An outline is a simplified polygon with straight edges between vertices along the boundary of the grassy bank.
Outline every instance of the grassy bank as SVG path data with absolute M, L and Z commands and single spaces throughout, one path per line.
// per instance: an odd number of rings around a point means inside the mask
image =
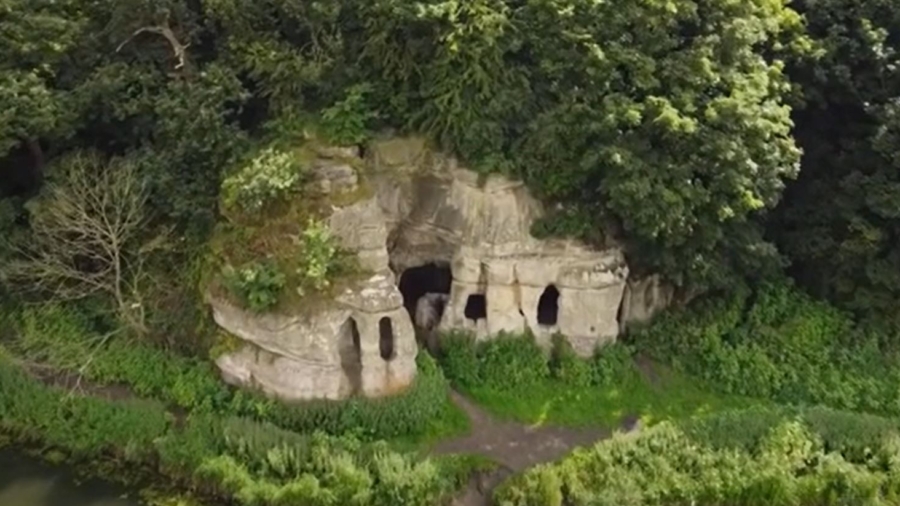
M 42 384 L 13 363 L 8 355 L 0 356 L 0 430 L 20 444 L 49 448 L 76 464 L 105 462 L 109 469 L 134 469 L 135 477 L 162 476 L 171 484 L 210 500 L 225 500 L 248 506 L 295 504 L 407 504 L 432 506 L 465 484 L 473 467 L 482 463 L 463 456 L 434 459 L 422 457 L 416 453 L 395 451 L 387 442 L 364 441 L 351 435 L 333 436 L 320 432 L 299 434 L 250 419 L 197 412 L 178 422 L 160 401 L 111 401 L 79 395 Z
M 222 382 L 214 365 L 208 361 L 171 354 L 148 344 L 118 336 L 108 339 L 98 332 L 84 313 L 65 306 L 50 305 L 26 308 L 20 311 L 6 313 L 3 323 L 9 334 L 5 342 L 16 355 L 28 361 L 60 372 L 77 373 L 96 385 L 122 385 L 139 396 L 194 412 L 250 418 L 296 432 L 322 431 L 334 435 L 352 434 L 364 440 L 396 439 L 409 447 L 467 430 L 467 420 L 448 399 L 448 381 L 428 354 L 420 352 L 418 362 L 419 373 L 412 387 L 400 395 L 383 399 L 356 398 L 339 402 L 321 401 L 287 404 L 229 387 Z
M 743 397 L 719 394 L 703 387 L 701 383 L 669 368 L 637 363 L 632 347 L 620 344 L 605 348 L 590 359 L 578 358 L 562 338 L 554 339 L 554 348 L 549 356 L 537 346 L 531 336 L 502 335 L 493 340 L 476 343 L 472 337 L 464 334 L 446 335 L 441 363 L 447 376 L 455 385 L 497 416 L 531 424 L 617 427 L 624 418 L 639 417 L 645 423 L 684 418 L 752 405 L 755 401 Z

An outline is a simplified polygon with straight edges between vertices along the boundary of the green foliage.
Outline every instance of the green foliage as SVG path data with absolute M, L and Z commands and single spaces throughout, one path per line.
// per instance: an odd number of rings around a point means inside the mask
M 369 136 L 369 124 L 379 116 L 367 103 L 367 95 L 371 93 L 372 89 L 371 85 L 354 85 L 347 89 L 346 96 L 341 100 L 322 111 L 320 125 L 322 132 L 328 140 L 339 145 L 355 145 L 363 143 Z
M 243 209 L 248 212 L 258 212 L 266 205 L 283 199 L 289 195 L 301 179 L 301 169 L 292 154 L 270 147 L 263 150 L 248 163 L 242 167 L 233 175 L 225 179 L 222 186 L 223 201 L 226 207 Z
M 8 321 L 17 335 L 12 348 L 35 361 L 63 370 L 79 371 L 89 380 L 104 385 L 125 384 L 137 394 L 195 411 L 252 418 L 302 433 L 321 431 L 336 435 L 353 433 L 367 440 L 422 436 L 432 429 L 436 419 L 448 416 L 448 384 L 440 369 L 428 353 L 419 353 L 417 360 L 418 374 L 412 386 L 405 393 L 380 399 L 354 398 L 343 401 L 314 401 L 295 404 L 285 404 L 250 393 L 232 390 L 222 383 L 213 365 L 205 361 L 178 356 L 145 343 L 129 341 L 119 336 L 106 339 L 91 330 L 91 321 L 81 313 L 65 306 L 29 307 Z
M 451 381 L 467 388 L 479 386 L 502 389 L 519 389 L 534 385 L 549 377 L 549 370 L 547 358 L 532 335 L 520 336 L 501 334 L 490 340 L 476 343 L 473 336 L 462 333 L 455 333 L 442 340 L 445 368 Z
M 815 301 L 785 284 L 765 284 L 749 299 L 742 293 L 730 297 L 712 296 L 698 303 L 689 311 L 666 315 L 655 325 L 638 332 L 634 339 L 639 345 L 657 358 L 706 381 L 724 392 L 770 399 L 784 403 L 808 403 L 876 413 L 898 413 L 899 378 L 895 365 L 898 358 L 880 344 L 878 335 L 856 326 L 847 316 L 825 303 Z
M 307 226 L 303 232 L 302 241 L 302 256 L 297 274 L 301 277 L 301 283 L 297 290 L 300 295 L 304 294 L 307 287 L 316 290 L 323 290 L 329 286 L 329 277 L 333 277 L 335 271 L 339 266 L 338 249 L 330 230 L 325 222 L 309 219 Z
M 49 446 L 81 459 L 116 458 L 119 464 L 126 463 L 157 469 L 174 482 L 189 483 L 206 497 L 251 505 L 272 506 L 301 503 L 330 504 L 408 504 L 431 506 L 458 489 L 460 482 L 457 472 L 464 467 L 453 461 L 444 462 L 391 451 L 384 442 L 365 444 L 349 436 L 337 438 L 322 434 L 300 435 L 248 420 L 207 414 L 190 416 L 180 428 L 171 423 L 171 417 L 160 404 L 140 401 L 110 401 L 70 394 L 39 383 L 5 358 L 0 360 L 0 431 L 25 441 Z
M 169 425 L 169 416 L 159 403 L 131 401 L 114 403 L 93 398 L 73 397 L 63 391 L 45 387 L 29 377 L 6 358 L 0 357 L 0 390 L 3 394 L 0 398 L 0 430 L 14 435 L 27 441 L 41 441 L 65 450 L 77 458 L 95 458 L 105 455 L 114 455 L 134 462 L 144 458 L 153 441 L 165 433 Z
M 80 371 L 86 379 L 103 385 L 126 384 L 137 394 L 189 409 L 205 409 L 224 406 L 232 394 L 221 382 L 211 365 L 202 361 L 170 354 L 147 343 L 131 341 L 121 336 L 111 336 L 106 339 L 92 330 L 92 322 L 82 313 L 71 308 L 56 305 L 23 309 L 15 320 L 9 321 L 18 336 L 12 347 L 31 360 L 62 370 Z
M 747 399 L 710 393 L 695 381 L 655 364 L 650 372 L 640 374 L 635 362 L 634 349 L 619 342 L 600 348 L 589 358 L 578 357 L 563 338 L 555 336 L 549 356 L 534 348 L 534 340 L 532 336 L 508 337 L 506 343 L 476 342 L 472 336 L 461 332 L 443 336 L 441 362 L 447 376 L 455 385 L 494 414 L 529 424 L 554 424 L 576 426 L 617 427 L 629 416 L 638 416 L 646 425 L 663 420 L 688 418 L 698 414 L 743 407 L 749 404 Z M 495 352 L 491 357 L 503 356 L 531 370 L 518 370 L 514 373 L 520 382 L 503 380 L 502 374 L 512 374 L 507 370 L 495 371 L 497 362 L 488 363 L 483 351 L 493 347 L 502 351 L 505 355 Z
M 269 261 L 265 262 L 252 262 L 237 269 L 227 264 L 223 270 L 223 281 L 232 294 L 238 297 L 250 309 L 257 312 L 262 312 L 272 308 L 278 303 L 279 297 L 285 287 L 286 281 L 285 276 L 274 262 Z
M 900 248 L 897 239 L 900 233 L 900 170 L 900 151 L 897 144 L 899 127 L 896 98 L 900 92 L 900 42 L 895 35 L 900 31 L 900 16 L 892 3 L 881 0 L 804 0 L 795 3 L 807 20 L 807 30 L 819 48 L 816 58 L 799 59 L 791 67 L 791 76 L 803 92 L 803 100 L 795 112 L 796 138 L 805 152 L 800 180 L 789 186 L 770 228 L 780 247 L 793 261 L 793 272 L 805 287 L 860 315 L 887 319 L 897 327 L 897 304 L 900 299 Z
M 589 449 L 578 450 L 558 464 L 541 465 L 507 482 L 496 491 L 495 498 L 500 505 L 593 504 L 678 504 L 710 505 L 723 504 L 766 505 L 866 504 L 871 506 L 893 504 L 900 492 L 896 465 L 898 439 L 896 433 L 884 433 L 872 448 L 874 453 L 860 461 L 825 447 L 821 436 L 801 420 L 782 418 L 759 432 L 760 437 L 746 447 L 720 448 L 709 446 L 672 424 L 664 423 L 635 435 L 618 435 Z

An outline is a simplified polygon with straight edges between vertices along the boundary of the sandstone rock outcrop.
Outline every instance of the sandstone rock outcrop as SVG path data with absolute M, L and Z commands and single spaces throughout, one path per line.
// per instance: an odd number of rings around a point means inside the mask
M 356 192 L 353 202 L 333 206 L 327 223 L 343 248 L 356 252 L 360 264 L 372 276 L 353 285 L 315 309 L 298 315 L 254 314 L 211 296 L 214 318 L 220 326 L 247 343 L 243 349 L 220 357 L 217 363 L 228 382 L 255 388 L 285 400 L 320 398 L 339 399 L 354 394 L 378 396 L 400 391 L 415 378 L 416 336 L 412 320 L 419 297 L 439 289 L 425 286 L 415 293 L 401 294 L 398 285 L 404 273 L 431 264 L 450 270 L 452 280 L 444 287 L 446 303 L 437 328 L 442 330 L 463 329 L 473 331 L 480 340 L 501 333 L 531 330 L 541 345 L 549 345 L 552 334 L 563 333 L 580 355 L 588 356 L 600 345 L 614 341 L 626 324 L 645 321 L 672 301 L 671 291 L 656 276 L 632 280 L 621 248 L 592 249 L 576 241 L 535 239 L 530 233 L 533 224 L 545 211 L 522 183 L 494 175 L 485 177 L 459 166 L 455 159 L 433 151 L 419 138 L 393 138 L 372 142 L 363 161 L 355 148 L 322 148 L 313 164 L 313 187 L 326 195 Z
M 417 349 L 413 328 L 392 278 L 382 275 L 376 275 L 339 296 L 332 302 L 310 313 L 292 315 L 251 313 L 224 300 L 210 298 L 214 318 L 219 326 L 248 343 L 239 351 L 223 355 L 216 360 L 225 380 L 231 384 L 251 387 L 283 400 L 340 399 L 356 393 L 373 397 L 401 391 L 413 381 L 416 371 L 415 360 Z
M 497 176 L 481 177 L 476 173 L 458 166 L 454 159 L 435 155 L 419 139 L 391 140 L 371 146 L 369 159 L 377 196 L 392 231 L 389 258 L 396 273 L 434 261 L 449 266 L 454 280 L 440 327 L 445 330 L 464 329 L 473 331 L 482 339 L 501 332 L 520 332 L 529 328 L 542 343 L 549 344 L 549 337 L 556 332 L 565 334 L 579 354 L 590 355 L 598 345 L 614 340 L 620 330 L 617 315 L 628 275 L 623 252 L 618 248 L 596 251 L 572 241 L 538 240 L 530 234 L 533 222 L 544 213 L 541 204 L 529 194 L 523 183 Z

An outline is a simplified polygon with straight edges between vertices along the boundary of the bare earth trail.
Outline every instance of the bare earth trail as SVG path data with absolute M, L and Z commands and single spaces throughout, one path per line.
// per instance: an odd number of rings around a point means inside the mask
M 473 478 L 465 493 L 453 502 L 454 506 L 476 506 L 489 505 L 493 489 L 509 476 L 541 463 L 558 460 L 577 447 L 588 446 L 599 440 L 610 437 L 611 431 L 597 428 L 579 429 L 560 427 L 535 427 L 520 423 L 497 420 L 456 391 L 451 391 L 451 397 L 454 403 L 464 411 L 470 420 L 471 431 L 468 435 L 440 442 L 431 449 L 434 454 L 449 454 L 460 453 L 481 455 L 497 463 L 499 468 L 488 475 Z

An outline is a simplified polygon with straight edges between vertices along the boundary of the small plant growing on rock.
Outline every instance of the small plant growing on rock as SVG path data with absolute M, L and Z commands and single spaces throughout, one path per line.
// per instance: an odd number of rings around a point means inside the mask
M 286 282 L 284 274 L 271 262 L 253 262 L 237 269 L 229 265 L 224 268 L 223 275 L 226 286 L 233 294 L 237 296 L 253 311 L 260 312 L 270 309 L 276 304 Z
M 238 207 L 244 211 L 255 212 L 260 210 L 268 203 L 283 198 L 297 185 L 301 178 L 301 169 L 292 155 L 286 152 L 271 147 L 265 149 L 248 164 L 243 167 L 235 174 L 225 179 L 222 186 L 225 206 L 229 208 Z
M 337 265 L 338 249 L 327 225 L 322 221 L 310 219 L 306 228 L 301 235 L 302 249 L 301 267 L 296 270 L 301 279 L 301 283 L 297 290 L 300 295 L 304 295 L 307 289 L 322 290 L 330 286 L 329 276 L 333 274 Z

